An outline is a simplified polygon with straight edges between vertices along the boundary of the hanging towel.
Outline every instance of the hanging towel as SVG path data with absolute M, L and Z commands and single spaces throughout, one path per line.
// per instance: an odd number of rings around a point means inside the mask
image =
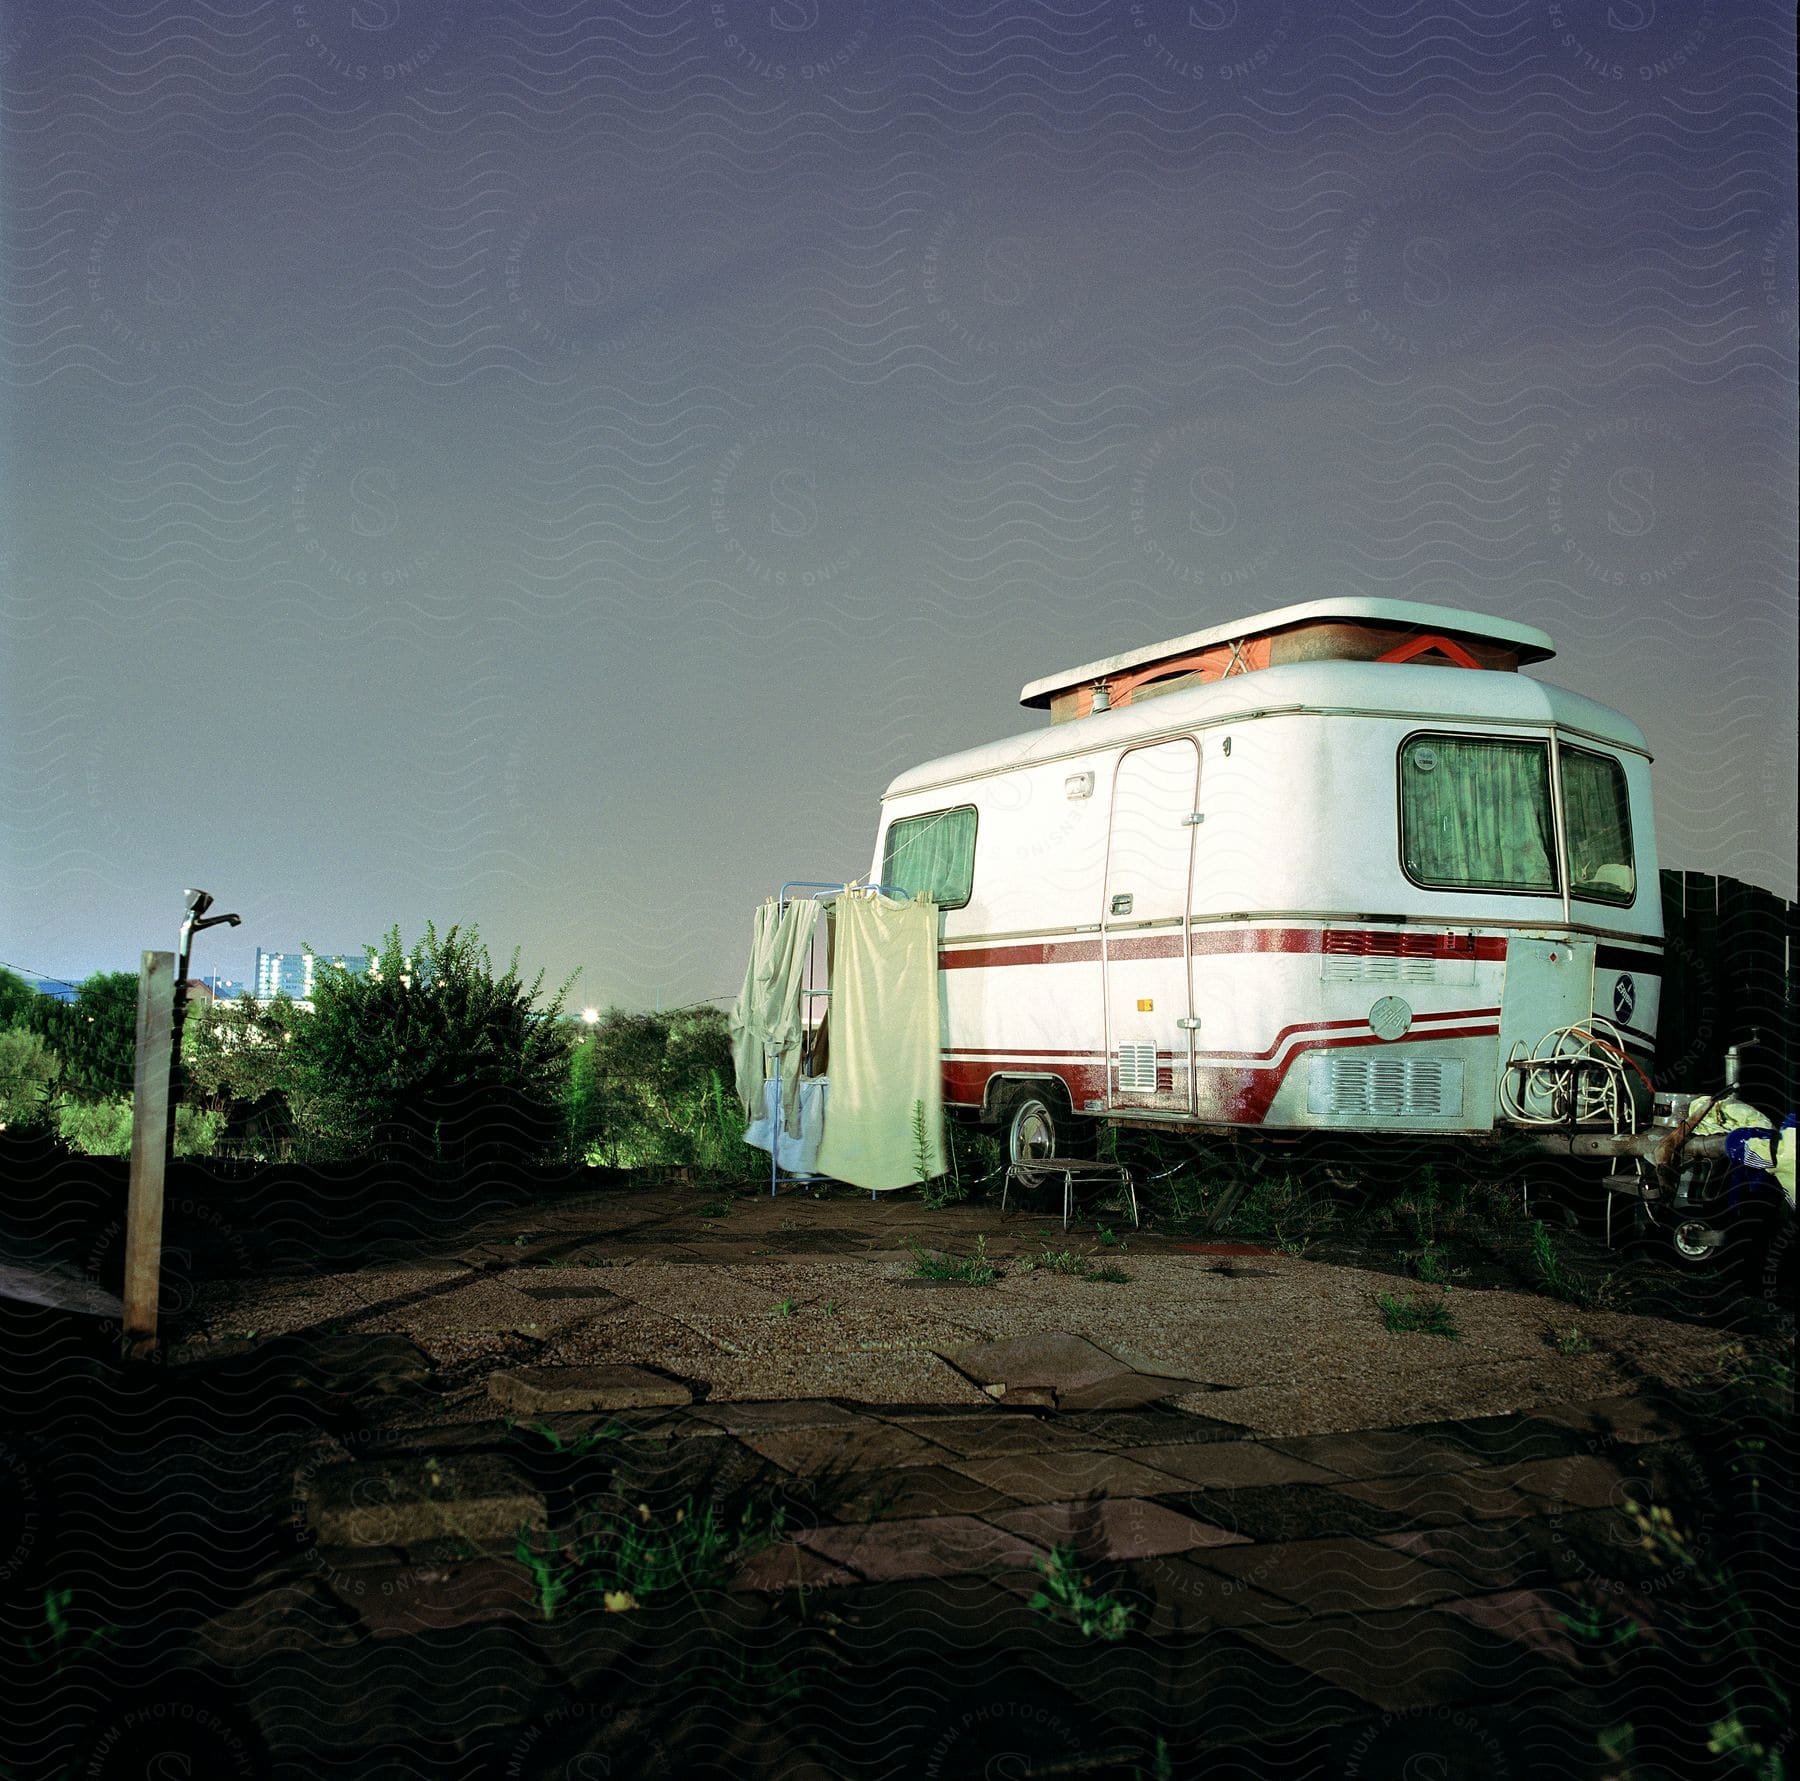
M 927 1177 L 944 1173 L 938 907 L 931 902 L 904 902 L 884 897 L 845 896 L 833 909 L 832 1045 L 831 1090 L 817 1164 L 820 1173 L 863 1188 L 885 1192 L 920 1181 L 918 1118 L 922 1108 Z
M 798 1083 L 803 1051 L 802 982 L 817 926 L 819 907 L 813 898 L 796 898 L 782 911 L 772 899 L 758 909 L 754 923 L 752 951 L 742 990 L 729 1018 L 736 1089 L 747 1116 L 754 1118 L 762 1109 L 766 1051 L 781 1082 L 784 1127 L 792 1135 L 798 1135 Z
M 792 1175 L 810 1177 L 817 1175 L 817 1156 L 824 1122 L 829 1084 L 825 1077 L 803 1077 L 798 1084 L 799 1134 L 795 1137 L 782 1130 L 778 1135 L 778 1168 Z M 746 1144 L 767 1152 L 776 1138 L 779 1084 L 773 1078 L 766 1082 L 762 1115 L 748 1123 L 743 1139 Z

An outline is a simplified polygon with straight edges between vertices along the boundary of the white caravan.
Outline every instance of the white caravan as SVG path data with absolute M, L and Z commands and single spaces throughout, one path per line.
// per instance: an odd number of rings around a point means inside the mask
M 1003 1123 L 1014 1158 L 1069 1152 L 1091 1120 L 1208 1130 L 1485 1134 L 1505 1125 L 1556 1127 L 1585 1152 L 1640 1151 L 1662 968 L 1662 921 L 1645 738 L 1623 715 L 1518 671 L 1554 654 L 1543 632 L 1469 612 L 1376 598 L 1296 604 L 1029 683 L 1020 702 L 1051 710 L 1050 727 L 922 764 L 886 790 L 870 878 L 940 904 L 944 1099 L 965 1116 Z

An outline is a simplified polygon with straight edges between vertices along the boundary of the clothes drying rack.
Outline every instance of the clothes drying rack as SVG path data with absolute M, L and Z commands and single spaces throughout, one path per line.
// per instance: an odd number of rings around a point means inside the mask
M 847 893 L 881 894 L 910 901 L 910 893 L 897 886 L 856 882 L 790 881 L 782 885 L 777 900 L 777 916 L 783 916 L 794 892 L 811 892 L 820 903 Z M 774 1078 L 777 1088 L 771 1120 L 771 1197 L 776 1197 L 780 1185 L 808 1186 L 825 1178 L 818 1175 L 782 1175 L 778 1152 L 784 1129 L 783 1097 L 780 1092 L 779 1060 Z M 821 941 L 815 934 L 813 949 L 809 955 L 801 992 L 803 1004 L 816 1000 L 830 1003 L 830 987 L 815 987 Z M 811 1009 L 803 1009 L 801 1081 L 813 1078 L 813 1045 L 818 1027 L 804 1018 Z M 765 1051 L 765 1069 L 771 1055 Z M 871 1190 L 871 1201 L 880 1197 Z

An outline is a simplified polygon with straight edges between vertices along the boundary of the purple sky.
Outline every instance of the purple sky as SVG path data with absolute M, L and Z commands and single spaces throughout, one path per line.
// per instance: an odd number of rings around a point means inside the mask
M 675 1003 L 736 990 L 754 903 L 782 882 L 865 872 L 883 784 L 919 759 L 1036 726 L 1017 689 L 1053 669 L 1294 601 L 1345 592 L 1462 604 L 1543 626 L 1561 646 L 1546 675 L 1627 711 L 1657 751 L 1663 861 L 1794 891 L 1796 221 L 1790 8 L 1757 0 L 1536 0 L 1513 6 L 1137 3 L 937 7 L 840 0 L 665 0 L 655 5 L 298 0 L 262 6 L 46 4 L 7 5 L 0 40 L 5 249 L 4 581 L 0 581 L 0 958 L 58 976 L 133 965 L 142 946 L 171 946 L 188 882 L 246 919 L 202 940 L 198 966 L 247 976 L 254 947 L 353 950 L 388 927 L 477 922 L 493 949 L 557 979 L 583 966 L 576 1002 Z

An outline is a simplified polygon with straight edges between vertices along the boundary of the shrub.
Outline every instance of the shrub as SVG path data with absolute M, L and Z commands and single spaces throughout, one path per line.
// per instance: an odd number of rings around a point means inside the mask
M 121 1157 L 130 1155 L 133 1118 L 133 1098 L 128 1095 L 100 1101 L 83 1101 L 67 1096 L 57 1098 L 56 1119 L 59 1135 L 72 1149 L 90 1156 Z M 176 1108 L 174 1151 L 175 1156 L 203 1156 L 215 1153 L 223 1120 L 218 1113 L 183 1104 Z
M 733 1074 L 729 1033 L 723 1011 L 705 1006 L 668 1012 L 632 1013 L 612 1008 L 574 1045 L 564 1096 L 565 1129 L 570 1153 L 596 1164 L 618 1167 L 693 1166 L 711 1174 L 735 1177 L 765 1166 L 743 1143 L 745 1120 L 732 1088 Z
M 553 1148 L 572 1038 L 560 1015 L 567 984 L 541 1009 L 542 973 L 527 987 L 518 975 L 517 956 L 498 976 L 475 928 L 451 927 L 440 939 L 431 923 L 411 954 L 402 947 L 397 925 L 379 948 L 366 948 L 371 966 L 365 975 L 323 967 L 315 973 L 312 1013 L 292 1027 L 289 1104 L 304 1147 L 315 1160 L 340 1155 L 397 1153 L 467 1162 L 490 1159 L 523 1160 Z
M 63 1071 L 62 1061 L 40 1034 L 20 1028 L 0 1032 L 0 1126 L 21 1128 L 48 1123 L 54 1118 L 53 1089 Z

